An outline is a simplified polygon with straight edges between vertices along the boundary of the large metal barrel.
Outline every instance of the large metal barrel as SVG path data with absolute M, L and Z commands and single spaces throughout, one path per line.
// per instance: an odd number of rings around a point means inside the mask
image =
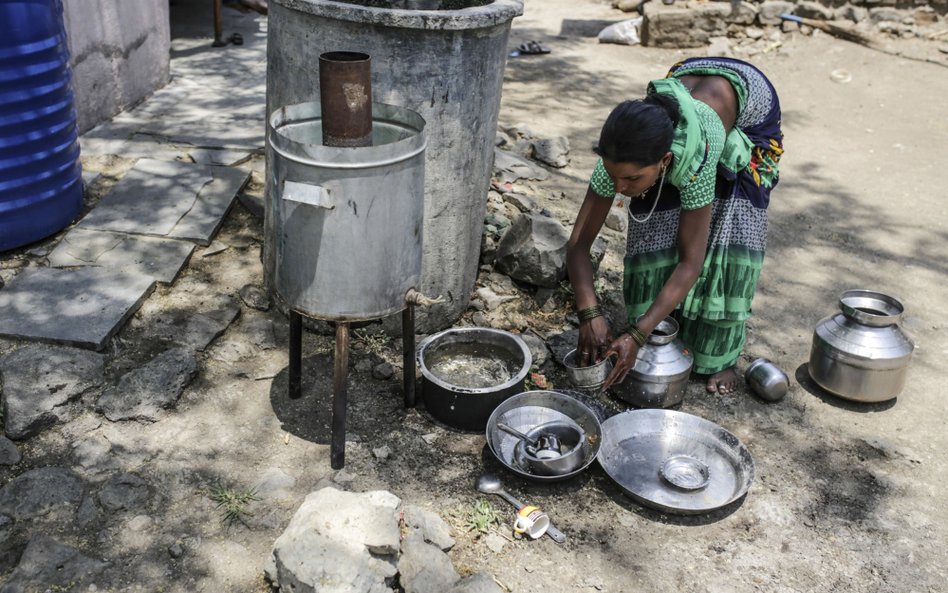
M 268 199 L 265 217 L 265 256 L 273 259 L 269 282 L 290 309 L 312 318 L 340 321 L 353 321 L 380 318 L 405 309 L 407 291 L 420 285 L 424 199 L 425 120 L 416 112 L 395 106 L 372 103 L 372 147 L 333 147 L 323 145 L 323 124 L 319 103 L 303 103 L 276 109 L 268 120 Z
M 0 21 L 3 31 L 0 37 L 0 251 L 21 246 L 55 233 L 70 223 L 82 208 L 82 186 L 77 125 L 61 0 L 6 0 L 0 3 Z
M 424 244 L 421 293 L 444 297 L 444 303 L 418 309 L 418 329 L 425 334 L 448 327 L 466 311 L 477 272 L 503 79 L 511 21 L 523 12 L 523 0 L 403 0 L 392 2 L 373 0 L 271 0 L 268 21 L 267 99 L 268 113 L 282 106 L 316 100 L 321 91 L 317 65 L 320 54 L 341 50 L 371 54 L 373 100 L 414 109 L 425 119 L 427 139 Z M 265 269 L 273 262 L 264 260 Z

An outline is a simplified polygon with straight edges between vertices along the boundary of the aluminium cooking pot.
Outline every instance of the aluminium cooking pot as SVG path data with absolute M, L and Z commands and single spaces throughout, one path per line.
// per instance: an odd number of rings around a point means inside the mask
M 479 431 L 484 429 L 491 414 L 497 406 L 511 396 L 523 392 L 525 379 L 533 363 L 532 355 L 529 348 L 520 336 L 506 331 L 491 328 L 470 327 L 448 329 L 425 338 L 420 344 L 417 353 L 417 364 L 422 376 L 422 396 L 426 409 L 436 419 L 450 426 L 464 430 Z M 483 364 L 494 368 L 496 381 L 476 375 L 472 378 L 464 374 L 465 366 L 476 367 Z M 451 365 L 459 372 L 456 378 L 441 371 Z

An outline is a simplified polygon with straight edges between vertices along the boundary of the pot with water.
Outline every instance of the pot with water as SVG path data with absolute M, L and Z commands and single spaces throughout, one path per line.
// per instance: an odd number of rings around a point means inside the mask
M 879 402 L 895 398 L 903 389 L 909 364 L 915 345 L 899 326 L 904 310 L 901 301 L 880 292 L 859 289 L 844 291 L 839 300 L 839 312 L 821 320 L 815 328 L 809 362 L 809 374 L 819 386 L 840 397 L 861 402 Z
M 419 344 L 417 360 L 422 376 L 422 388 L 425 407 L 432 416 L 448 425 L 466 430 L 483 430 L 492 412 L 504 400 L 524 390 L 524 381 L 532 364 L 532 356 L 526 343 L 518 336 L 509 332 L 488 328 L 451 328 L 428 337 Z

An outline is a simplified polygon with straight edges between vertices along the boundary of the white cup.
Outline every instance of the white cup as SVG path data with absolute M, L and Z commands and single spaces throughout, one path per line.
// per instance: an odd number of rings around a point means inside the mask
M 535 506 L 525 506 L 518 511 L 517 519 L 514 524 L 514 532 L 528 535 L 531 539 L 536 539 L 545 534 L 549 527 L 550 521 L 549 516 Z

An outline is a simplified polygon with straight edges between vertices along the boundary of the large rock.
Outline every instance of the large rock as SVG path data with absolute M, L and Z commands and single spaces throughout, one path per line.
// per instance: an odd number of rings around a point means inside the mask
M 557 286 L 566 277 L 566 250 L 570 231 L 555 219 L 534 213 L 525 213 L 517 217 L 499 242 L 495 258 L 495 267 L 512 278 L 538 286 L 552 288 Z
M 51 467 L 34 469 L 18 476 L 6 484 L 0 491 L 0 513 L 11 516 L 14 520 L 19 521 L 45 515 L 58 507 L 65 506 L 69 507 L 78 506 L 83 496 L 83 483 L 80 477 L 67 469 Z
M 666 5 L 655 0 L 643 3 L 642 10 L 644 21 L 642 30 L 643 45 L 670 48 L 689 48 L 707 45 L 711 37 L 721 36 L 727 33 L 727 19 L 731 13 L 730 3 L 714 2 L 686 7 L 677 5 Z
M 449 557 L 437 547 L 426 543 L 422 535 L 417 532 L 412 532 L 402 544 L 402 552 L 398 562 L 398 570 L 400 574 L 400 583 L 404 589 L 405 593 L 443 593 L 449 589 L 459 580 L 460 576 L 455 570 Z
M 27 593 L 49 591 L 86 591 L 86 583 L 91 582 L 94 577 L 109 567 L 109 563 L 88 557 L 75 548 L 61 544 L 49 537 L 41 534 L 31 538 L 16 568 L 2 587 L 0 593 Z
M 64 404 L 80 396 L 86 391 L 100 384 L 103 376 L 105 355 L 73 348 L 29 345 L 4 356 L 0 361 L 0 370 L 3 380 L 3 415 L 6 434 L 13 439 L 23 439 L 34 435 L 61 420 L 65 412 Z
M 396 511 L 400 501 L 391 493 L 380 491 L 357 494 L 326 487 L 308 495 L 281 536 L 275 541 L 266 573 L 269 579 L 284 590 L 301 593 L 391 593 L 391 583 L 397 573 L 395 563 L 399 548 L 400 533 Z
M 197 373 L 197 361 L 193 352 L 188 348 L 173 348 L 160 354 L 143 366 L 124 375 L 117 385 L 106 391 L 97 402 L 97 410 L 113 421 L 133 419 L 155 422 L 158 418 L 159 410 L 171 407 L 176 403 L 182 392 Z

